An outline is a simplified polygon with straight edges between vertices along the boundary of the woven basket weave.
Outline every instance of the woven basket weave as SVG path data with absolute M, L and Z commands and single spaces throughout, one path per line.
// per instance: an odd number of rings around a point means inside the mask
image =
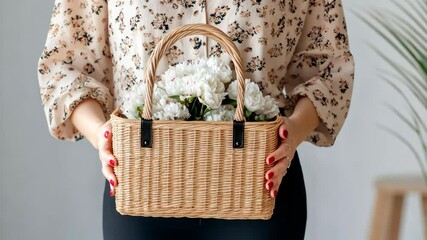
M 226 219 L 270 219 L 273 212 L 275 202 L 265 187 L 265 172 L 270 168 L 265 162 L 266 156 L 277 149 L 279 141 L 277 135 L 278 129 L 284 120 L 278 115 L 273 122 L 245 122 L 243 111 L 245 82 L 242 63 L 237 48 L 226 34 L 215 27 L 205 24 L 189 24 L 176 29 L 165 35 L 158 43 L 148 61 L 144 75 L 147 86 L 147 92 L 142 120 L 124 118 L 120 107 L 111 114 L 113 137 L 113 151 L 118 163 L 114 170 L 118 180 L 115 198 L 117 211 L 123 215 L 163 217 L 215 218 Z M 176 41 L 190 35 L 204 35 L 218 42 L 229 55 L 235 66 L 238 85 L 238 93 L 237 106 L 233 122 L 181 121 L 152 121 L 152 98 L 156 67 L 165 50 L 170 48 Z M 244 125 L 243 143 L 237 147 L 234 125 L 235 121 Z M 144 129 L 144 121 L 152 124 L 150 130 Z M 150 139 L 150 147 L 145 147 L 147 134 Z

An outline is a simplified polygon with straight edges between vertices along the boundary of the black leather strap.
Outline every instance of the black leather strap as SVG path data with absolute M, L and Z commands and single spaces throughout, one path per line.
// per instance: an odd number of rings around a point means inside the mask
M 146 120 L 142 119 L 141 122 L 141 147 L 150 148 L 152 147 L 152 120 Z
M 233 148 L 243 148 L 244 146 L 244 121 L 240 122 L 234 120 L 233 123 Z

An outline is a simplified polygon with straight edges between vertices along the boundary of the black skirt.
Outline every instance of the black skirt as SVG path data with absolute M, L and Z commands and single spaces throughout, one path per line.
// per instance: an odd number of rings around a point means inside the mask
M 279 188 L 274 211 L 271 219 L 267 220 L 233 220 L 211 219 L 187 218 L 162 218 L 146 217 L 124 216 L 119 214 L 115 209 L 115 202 L 114 197 L 109 197 L 109 184 L 107 180 L 105 183 L 104 198 L 103 203 L 103 235 L 105 240 L 116 240 L 120 239 L 127 240 L 142 240 L 184 239 L 189 240 L 193 239 L 210 240 L 268 240 L 272 239 L 295 240 L 299 240 L 304 239 L 307 213 L 306 202 L 306 194 L 302 171 L 297 152 Z

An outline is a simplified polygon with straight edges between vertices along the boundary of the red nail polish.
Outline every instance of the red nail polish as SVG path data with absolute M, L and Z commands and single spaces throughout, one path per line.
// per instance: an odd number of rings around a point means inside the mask
M 273 182 L 269 182 L 267 186 L 267 189 L 270 190 L 271 190 L 274 185 L 274 183 Z
M 115 165 L 115 164 L 114 160 L 110 160 L 109 162 L 110 166 L 114 167 Z
M 283 135 L 286 140 L 288 136 L 288 131 L 286 129 L 284 130 L 283 131 Z
M 273 195 L 275 199 L 277 196 L 277 190 L 274 190 Z
M 113 188 L 115 185 L 114 180 L 111 179 L 109 182 L 111 186 L 112 184 Z
M 113 190 L 110 190 L 110 196 L 113 196 Z
M 105 131 L 104 136 L 106 138 L 108 138 L 110 133 L 109 131 Z
M 275 157 L 273 156 L 269 157 L 267 160 L 268 164 L 272 164 L 275 160 Z
M 268 180 L 269 180 L 274 176 L 274 172 L 269 172 L 267 176 Z

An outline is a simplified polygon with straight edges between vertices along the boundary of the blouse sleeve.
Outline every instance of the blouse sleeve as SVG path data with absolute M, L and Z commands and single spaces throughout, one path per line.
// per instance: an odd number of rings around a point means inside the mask
M 309 136 L 306 140 L 318 146 L 332 146 L 348 114 L 352 92 L 354 75 L 354 61 L 349 49 L 346 25 L 342 7 L 341 0 L 315 0 L 310 1 L 301 35 L 294 54 L 288 66 L 288 70 L 286 78 L 293 82 L 298 83 L 293 86 L 287 94 L 285 89 L 284 93 L 288 101 L 286 106 L 287 114 L 291 113 L 296 103 L 300 97 L 308 97 L 314 105 L 318 115 L 321 119 L 321 123 Z
M 110 91 L 112 82 L 112 65 L 108 42 L 107 0 L 92 0 L 84 1 L 70 0 L 66 1 L 56 0 L 52 15 L 47 39 L 44 50 L 39 60 L 38 69 L 38 78 L 43 106 L 46 116 L 50 133 L 53 137 L 64 140 L 76 141 L 83 138 L 82 134 L 76 129 L 69 119 L 74 108 L 85 99 L 92 98 L 100 102 L 107 120 L 113 104 L 113 97 Z

